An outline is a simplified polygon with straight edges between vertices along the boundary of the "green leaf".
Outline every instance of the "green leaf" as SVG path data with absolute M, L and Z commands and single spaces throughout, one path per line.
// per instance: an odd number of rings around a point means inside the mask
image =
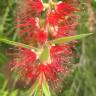
M 7 59 L 7 56 L 4 56 L 6 55 L 0 52 L 0 67 L 2 67 L 2 65 L 6 63 Z
M 40 80 L 39 82 L 40 78 L 39 77 L 28 91 L 28 96 L 32 96 L 36 91 L 38 88 L 40 84 L 39 85 Z
M 6 80 L 3 85 L 1 90 L 4 91 L 6 89 L 8 82 L 7 80 Z
M 48 42 L 50 44 L 54 43 L 55 44 L 59 44 L 72 41 L 75 40 L 83 38 L 92 34 L 93 33 L 88 33 L 90 34 L 83 34 L 72 36 L 68 37 L 64 37 L 53 40 Z
M 17 96 L 18 94 L 18 90 L 13 90 L 10 94 L 10 96 Z
M 32 46 L 21 43 L 9 40 L 5 38 L 0 38 L 0 41 L 4 43 L 16 46 L 20 46 L 24 48 L 31 49 L 38 50 L 38 48 L 32 47 Z
M 45 95 L 46 96 L 51 96 L 51 94 L 49 88 L 48 82 L 46 80 L 45 76 L 43 74 L 43 80 L 42 84 L 43 92 Z
M 0 81 L 4 81 L 5 78 L 3 73 L 0 73 Z
M 41 86 L 39 86 L 36 91 L 34 95 L 35 96 L 40 96 L 42 91 L 43 90 L 39 87 Z
M 42 63 L 48 59 L 49 57 L 49 50 L 48 46 L 45 46 L 44 49 L 40 55 L 39 58 L 41 62 Z

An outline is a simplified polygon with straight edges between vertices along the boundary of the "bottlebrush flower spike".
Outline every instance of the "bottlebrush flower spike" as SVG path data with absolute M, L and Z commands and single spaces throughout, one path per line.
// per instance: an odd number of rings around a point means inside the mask
M 73 35 L 77 32 L 75 32 L 75 28 L 78 24 L 76 20 L 78 19 L 78 18 L 75 13 L 76 12 L 80 11 L 74 7 L 75 0 L 72 0 L 61 2 L 54 3 L 54 8 L 51 9 L 51 4 L 49 4 L 48 12 L 44 11 L 43 8 L 44 10 L 43 2 L 40 0 L 22 0 L 22 2 L 26 4 L 22 7 L 21 11 L 18 10 L 17 19 L 18 17 L 17 22 L 16 28 L 19 28 L 18 36 L 23 39 L 22 43 L 26 43 L 33 46 L 38 48 L 38 50 L 31 50 L 19 48 L 19 55 L 14 62 L 13 70 L 18 69 L 18 73 L 20 74 L 21 78 L 24 78 L 28 80 L 33 81 L 37 80 L 40 75 L 43 74 L 46 79 L 47 82 L 54 82 L 59 79 L 60 76 L 58 75 L 62 74 L 66 74 L 67 70 L 68 72 L 68 68 L 67 66 L 70 61 L 73 54 L 72 49 L 72 44 L 68 43 L 64 44 L 57 44 L 59 45 L 53 44 L 49 44 L 48 42 L 49 40 L 53 40 L 57 38 L 69 36 Z M 42 23 L 42 16 L 43 12 L 47 16 L 44 18 L 45 22 L 43 21 Z M 43 79 L 41 84 L 39 81 L 41 87 L 41 89 L 44 84 L 43 85 Z M 48 48 L 45 49 L 46 45 Z M 44 58 L 45 55 L 46 57 L 44 61 Z M 44 55 L 43 57 L 42 54 Z
M 71 5 L 73 4 L 69 4 L 64 2 L 61 2 L 57 4 L 56 9 L 57 12 L 63 12 L 64 15 L 68 15 L 76 11 L 80 11 L 78 10 Z
M 51 10 L 51 13 L 50 11 L 47 18 L 47 22 L 54 28 L 54 32 L 52 34 L 53 37 L 59 37 L 70 36 L 70 32 L 72 36 L 72 30 L 74 30 L 78 24 L 76 20 L 79 18 L 75 15 L 75 11 L 76 12 L 80 11 L 74 7 L 71 1 L 71 4 L 66 1 L 67 2 L 58 2 L 54 8 L 55 9 Z
M 25 2 L 27 2 L 31 9 L 32 12 L 33 10 L 33 13 L 41 13 L 43 10 L 44 9 L 43 4 L 41 0 L 28 0 Z
M 42 43 L 46 42 L 48 38 L 48 36 L 47 32 L 41 31 L 40 30 L 34 34 L 36 35 L 34 36 L 36 41 Z
M 27 65 L 29 65 L 35 62 L 37 58 L 36 55 L 37 54 L 33 51 L 27 49 L 21 48 L 19 48 L 19 53 L 17 53 L 21 55 L 18 55 L 18 60 L 14 62 L 14 66 L 13 69 L 16 68 Z

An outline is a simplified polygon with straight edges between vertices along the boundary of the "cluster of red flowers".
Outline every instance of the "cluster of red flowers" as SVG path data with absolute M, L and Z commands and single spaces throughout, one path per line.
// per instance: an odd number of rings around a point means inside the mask
M 52 9 L 50 3 L 49 6 L 47 13 L 46 10 L 45 10 L 43 2 L 40 0 L 24 0 L 22 1 L 26 4 L 22 7 L 21 6 L 21 11 L 19 10 L 17 10 L 17 17 L 16 22 L 17 20 L 17 26 L 15 27 L 19 28 L 18 36 L 24 40 L 22 42 L 33 46 L 39 48 L 43 49 L 45 44 L 50 40 L 51 40 L 62 37 L 74 35 L 75 30 L 74 30 L 78 23 L 76 23 L 77 17 L 75 13 L 79 11 L 73 6 L 76 5 L 71 2 L 74 0 L 65 0 L 64 2 L 62 1 L 55 3 L 57 2 L 52 2 Z M 72 56 L 72 51 L 71 47 L 73 47 L 68 43 L 65 44 L 55 45 L 47 45 L 49 46 L 50 54 L 49 58 L 42 64 L 39 59 L 39 53 L 32 49 L 32 50 L 25 49 L 23 48 L 19 49 L 19 59 L 15 60 L 15 64 L 13 69 L 15 69 L 19 68 L 19 70 L 18 72 L 20 73 L 21 77 L 27 77 L 32 80 L 32 79 L 36 79 L 41 73 L 44 73 L 46 78 L 50 80 L 56 80 L 58 77 L 58 73 L 66 73 L 67 69 L 67 67 L 63 65 L 66 64 L 70 61 L 70 57 Z M 44 13 L 46 12 L 45 22 L 42 23 L 42 14 Z

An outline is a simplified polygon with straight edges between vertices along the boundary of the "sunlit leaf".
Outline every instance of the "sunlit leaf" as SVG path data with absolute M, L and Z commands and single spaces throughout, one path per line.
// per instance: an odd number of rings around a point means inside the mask
M 11 92 L 10 96 L 17 96 L 18 94 L 18 90 L 15 90 Z
M 35 92 L 34 96 L 40 96 L 42 93 L 42 88 L 41 90 L 40 85 Z
M 39 86 L 39 84 L 40 80 L 39 82 L 40 78 L 38 78 L 32 86 L 28 91 L 28 96 L 31 96 L 35 93 Z
M 58 44 L 59 44 L 72 41 L 74 40 L 81 39 L 92 34 L 93 33 L 88 33 L 90 34 L 82 34 L 73 36 L 67 37 L 65 37 L 59 38 L 48 42 L 50 43 L 53 44 L 51 43 Z
M 44 95 L 45 93 L 45 96 L 51 96 L 51 94 L 49 88 L 48 82 L 46 80 L 45 76 L 43 74 L 43 83 L 42 81 L 43 85 L 42 83 L 43 91 Z
M 49 57 L 49 50 L 48 46 L 45 46 L 42 52 L 39 57 L 39 58 L 42 63 L 48 59 Z
M 0 90 L 4 91 L 6 89 L 8 82 L 7 80 L 6 80 L 3 85 L 2 89 Z

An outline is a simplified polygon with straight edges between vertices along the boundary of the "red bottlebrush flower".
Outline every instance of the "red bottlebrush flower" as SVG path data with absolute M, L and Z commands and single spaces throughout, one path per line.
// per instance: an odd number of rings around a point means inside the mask
M 49 44 L 48 40 L 52 40 L 58 38 L 74 35 L 75 33 L 75 31 L 74 30 L 77 25 L 77 18 L 74 13 L 78 11 L 73 5 L 71 1 L 65 0 L 64 2 L 60 2 L 56 4 L 55 8 L 51 10 L 51 7 L 49 8 L 45 18 L 45 22 L 42 22 L 40 17 L 43 10 L 44 9 L 43 4 L 41 1 L 42 0 L 24 0 L 25 5 L 24 9 L 20 10 L 22 11 L 18 17 L 20 19 L 17 19 L 17 28 L 20 28 L 19 32 L 20 36 L 24 39 L 23 41 L 28 44 L 33 46 L 34 47 L 40 48 L 40 46 L 42 51 L 45 47 L 48 47 L 49 50 L 44 50 L 46 53 L 43 53 L 47 58 L 47 55 L 49 56 L 46 61 L 41 60 L 40 56 L 41 54 L 42 56 L 42 52 L 38 52 L 38 50 L 32 51 L 34 50 L 23 49 L 19 49 L 19 55 L 16 61 L 15 61 L 13 69 L 17 69 L 17 67 L 19 71 L 17 72 L 20 74 L 21 78 L 27 78 L 31 80 L 36 80 L 38 76 L 42 73 L 44 74 L 47 80 L 53 81 L 58 79 L 59 77 L 59 73 L 65 74 L 68 68 L 67 66 L 71 59 L 72 55 L 72 51 L 71 46 L 69 43 L 56 45 L 55 43 L 53 47 L 53 44 Z M 50 53 L 48 55 L 47 53 L 46 55 L 47 51 Z M 44 31 L 45 30 L 47 31 Z M 37 44 L 34 44 L 35 43 Z M 49 55 L 50 54 L 50 57 Z
M 39 55 L 34 54 L 36 53 L 30 50 L 24 49 L 21 50 L 20 48 L 21 52 L 19 53 L 20 55 L 18 59 L 19 59 L 19 60 L 15 62 L 15 64 L 13 68 L 14 69 L 15 69 L 19 68 L 18 72 L 20 75 L 22 80 L 25 76 L 26 77 L 31 80 L 36 80 L 38 76 L 42 73 L 44 73 L 45 76 L 47 80 L 52 81 L 50 80 L 54 81 L 58 79 L 59 77 L 57 76 L 58 74 L 63 72 L 64 75 L 68 69 L 67 66 L 63 66 L 62 63 L 62 61 L 64 61 L 63 64 L 64 62 L 68 63 L 69 62 L 68 59 L 64 58 L 64 56 L 68 56 L 72 55 L 72 52 L 70 46 L 66 45 L 62 45 L 64 46 L 52 46 L 50 50 L 50 57 L 51 63 L 47 63 L 47 62 L 44 64 L 40 64 L 42 63 L 38 62 L 38 58 L 35 58 Z
M 27 79 L 34 80 L 36 80 L 38 76 L 42 73 L 43 73 L 48 81 L 51 81 L 52 79 L 53 82 L 58 79 L 57 75 L 60 73 L 64 72 L 65 74 L 67 70 L 67 67 L 63 67 L 63 66 L 59 64 L 58 65 L 52 64 L 43 65 L 45 64 L 40 64 L 38 65 L 29 65 L 19 66 L 22 68 L 17 72 L 21 75 L 21 79 L 24 79 L 22 78 L 27 77 Z
M 34 34 L 36 35 L 34 36 L 36 41 L 40 43 L 43 43 L 47 41 L 48 37 L 47 32 L 41 31 L 38 32 Z
M 63 2 L 61 2 L 57 4 L 56 9 L 57 12 L 60 12 L 64 15 L 68 15 L 72 13 L 73 12 L 78 11 L 80 11 L 75 8 L 70 4 Z
M 58 19 L 60 19 L 59 13 L 58 15 L 55 11 L 53 11 L 48 15 L 48 19 L 47 19 L 49 23 L 49 24 L 54 25 L 56 26 L 58 23 Z
M 31 64 L 35 62 L 37 57 L 36 58 L 36 53 L 30 50 L 26 49 L 18 49 L 20 50 L 19 55 L 17 59 L 18 60 L 15 60 L 14 64 L 15 64 L 13 69 L 15 68 L 19 68 L 18 67 Z
M 41 0 L 34 0 L 36 1 L 32 0 L 28 0 L 31 1 L 29 3 L 31 6 L 33 11 L 36 12 L 37 11 L 39 13 L 43 11 L 44 7 Z
M 44 8 L 43 4 L 41 0 L 23 0 L 22 4 L 20 4 L 20 7 L 25 9 L 23 10 L 21 10 L 21 14 L 22 12 L 24 16 L 24 12 L 25 13 L 28 13 L 26 14 L 25 15 L 29 16 L 28 15 L 38 16 L 41 12 L 42 12 Z
M 71 47 L 70 46 L 66 44 L 67 45 L 59 46 L 53 46 L 51 47 L 50 52 L 52 56 L 55 55 L 59 54 L 64 53 L 64 55 L 71 55 L 72 54 Z
M 65 73 L 67 69 L 59 64 L 58 65 L 52 64 L 48 64 L 46 65 L 42 64 L 38 66 L 39 70 L 38 68 L 39 72 L 40 75 L 40 73 L 44 73 L 47 80 L 53 80 L 53 81 L 58 79 L 58 77 L 56 75 L 59 73 L 64 72 Z
M 70 15 L 74 13 L 72 12 L 79 11 L 70 4 L 62 2 L 59 3 L 58 2 L 54 10 L 51 10 L 53 11 L 49 13 L 48 20 L 49 24 L 55 25 L 59 24 L 63 22 L 63 24 L 66 19 L 66 15 L 68 18 L 68 16 L 72 16 Z M 52 23 L 52 21 L 53 21 L 53 22 Z
M 78 19 L 76 15 L 75 16 L 75 12 L 80 11 L 74 7 L 71 1 L 71 3 L 70 3 L 66 1 L 67 2 L 60 2 L 56 4 L 55 9 L 54 9 L 48 14 L 47 21 L 53 28 L 54 29 L 52 33 L 51 33 L 53 37 L 58 38 L 66 36 L 69 36 L 74 35 L 73 31 L 76 27 L 78 24 L 76 20 Z
M 61 26 L 60 25 L 54 33 L 56 33 L 52 35 L 56 38 L 65 37 L 72 36 L 76 34 L 76 32 L 74 31 L 76 27 L 78 24 L 70 24 L 72 25 L 68 24 L 70 25 Z
M 41 0 L 23 0 L 22 4 L 20 1 L 19 7 L 21 8 L 17 8 L 17 19 L 16 20 L 17 24 L 16 28 L 20 28 L 19 29 L 18 35 L 23 38 L 23 42 L 26 43 L 31 42 L 29 41 L 33 39 L 30 38 L 33 38 L 34 32 L 39 29 L 40 25 L 39 27 L 39 19 L 40 15 L 43 10 L 44 9 L 43 4 Z
M 22 20 L 24 19 L 17 19 L 17 22 L 20 24 L 17 24 L 16 28 L 20 28 L 19 32 L 18 30 L 18 35 L 23 38 L 24 43 L 25 42 L 29 42 L 31 39 L 34 33 L 34 31 L 38 29 L 39 27 L 38 22 L 39 22 L 37 18 L 34 18 L 32 17 L 30 18 Z
M 31 29 L 36 29 L 37 27 L 36 22 L 37 24 L 37 22 L 36 18 L 31 18 L 33 17 L 27 19 L 21 20 L 23 19 L 17 19 L 17 22 L 21 24 L 19 24 L 15 27 L 20 28 L 28 26 L 31 26 L 33 28 Z
M 34 18 L 42 16 L 41 15 L 41 11 L 42 13 L 44 6 L 43 8 L 43 4 L 41 0 L 20 0 L 18 4 L 16 15 L 18 19 L 19 18 L 21 20 L 25 20 L 29 18 L 33 18 L 32 17 Z M 18 22 L 18 24 L 19 24 L 19 23 Z
M 71 59 L 67 57 L 70 57 L 72 55 L 72 51 L 70 45 L 66 45 L 68 44 L 61 46 L 52 46 L 50 50 L 50 53 L 51 61 L 56 63 L 57 64 L 61 64 L 62 66 L 62 61 L 64 63 L 68 63 L 70 60 Z

